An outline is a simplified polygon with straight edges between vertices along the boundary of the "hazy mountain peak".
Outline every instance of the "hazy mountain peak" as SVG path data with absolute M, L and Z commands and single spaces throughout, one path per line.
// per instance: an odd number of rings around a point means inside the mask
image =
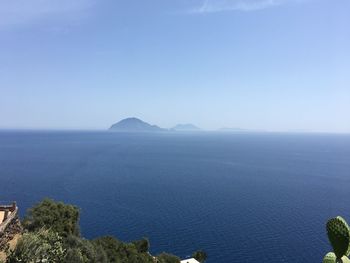
M 155 125 L 152 125 L 137 118 L 133 117 L 129 117 L 129 118 L 124 119 L 112 125 L 109 130 L 115 131 L 134 132 L 148 132 L 160 131 L 164 130 Z
M 179 131 L 197 131 L 201 130 L 200 128 L 192 124 L 188 123 L 186 124 L 177 124 L 174 128 L 173 126 L 172 130 Z

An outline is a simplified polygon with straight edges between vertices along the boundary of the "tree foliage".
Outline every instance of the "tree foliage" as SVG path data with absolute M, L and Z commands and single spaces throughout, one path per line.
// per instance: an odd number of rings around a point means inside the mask
M 88 240 L 74 236 L 70 236 L 65 239 L 65 246 L 67 250 L 67 254 L 64 261 L 66 263 L 109 263 L 106 252 L 104 251 L 102 247 L 96 245 L 92 242 Z
M 42 229 L 38 231 L 33 233 L 25 233 L 19 241 L 15 249 L 9 253 L 7 259 L 7 263 L 16 263 L 43 262 L 60 263 L 66 254 L 66 250 L 64 249 L 63 242 L 62 238 L 56 233 L 49 230 Z
M 123 242 L 111 236 L 106 236 L 98 238 L 94 240 L 88 240 L 80 237 L 79 230 L 79 209 L 72 205 L 68 205 L 61 202 L 56 202 L 50 199 L 45 199 L 27 211 L 27 215 L 22 223 L 26 230 L 22 237 L 14 250 L 8 252 L 6 263 L 39 263 L 43 262 L 54 263 L 156 263 L 179 263 L 180 259 L 174 255 L 163 253 L 154 258 L 149 252 L 150 244 L 147 238 L 128 243 Z M 193 255 L 201 262 L 205 261 L 206 255 L 203 251 L 198 251 Z
M 154 262 L 152 257 L 146 252 L 140 252 L 134 243 L 125 243 L 120 241 L 113 237 L 109 236 L 104 236 L 106 237 L 101 237 L 92 241 L 97 246 L 102 247 L 106 254 L 107 254 L 108 262 L 130 262 L 141 263 Z
M 169 254 L 164 252 L 162 253 L 161 254 L 157 256 L 157 259 L 158 263 L 178 263 L 180 262 L 180 258 L 178 258 L 178 257 L 171 254 Z
M 197 251 L 192 254 L 193 259 L 194 258 L 201 263 L 205 262 L 206 258 L 207 260 L 207 255 L 204 251 L 200 250 Z
M 150 243 L 148 239 L 147 238 L 143 238 L 143 239 L 132 242 L 135 246 L 136 248 L 139 253 L 144 253 L 148 252 L 150 247 Z
M 78 223 L 79 219 L 79 209 L 75 206 L 71 205 L 67 205 L 62 202 L 56 202 L 50 199 L 44 199 L 44 200 L 33 207 L 34 208 L 29 209 L 23 221 L 23 226 L 29 231 L 34 231 L 38 230 L 42 228 L 50 229 L 54 232 L 58 233 L 61 237 L 66 237 L 70 235 L 79 235 L 79 227 Z

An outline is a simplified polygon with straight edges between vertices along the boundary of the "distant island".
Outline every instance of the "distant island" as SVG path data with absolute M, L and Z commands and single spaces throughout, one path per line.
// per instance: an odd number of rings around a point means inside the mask
M 112 125 L 109 129 L 110 131 L 123 132 L 154 132 L 175 131 L 200 131 L 201 129 L 196 126 L 192 124 L 179 124 L 170 129 L 168 129 L 160 128 L 159 126 L 150 124 L 140 119 L 133 117 L 129 117 L 131 118 L 126 118 Z
M 177 125 L 170 130 L 177 131 L 198 131 L 202 130 L 198 127 L 192 124 L 179 124 Z
M 137 118 L 131 117 L 133 118 L 127 118 L 120 121 L 112 125 L 109 129 L 110 131 L 129 132 L 155 132 L 164 131 L 166 130 L 161 128 L 156 125 L 152 125 Z
M 118 132 L 175 132 L 195 132 L 204 131 L 204 130 L 195 125 L 190 123 L 178 124 L 171 128 L 162 128 L 158 126 L 144 121 L 138 118 L 134 117 L 130 117 L 123 119 L 116 123 L 112 125 L 109 129 L 109 131 Z M 215 131 L 220 132 L 252 132 L 259 130 L 252 130 L 237 128 L 223 127 Z

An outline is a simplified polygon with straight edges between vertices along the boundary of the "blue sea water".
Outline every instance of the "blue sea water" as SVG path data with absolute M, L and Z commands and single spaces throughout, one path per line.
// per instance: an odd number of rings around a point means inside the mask
M 325 230 L 325 224 L 328 218 L 341 215 L 350 220 L 350 135 L 314 134 L 244 133 L 182 133 L 130 134 L 103 132 L 35 132 L 1 131 L 0 136 L 0 200 L 17 200 L 22 216 L 26 209 L 45 197 L 75 204 L 81 208 L 81 232 L 88 238 L 111 234 L 126 242 L 147 236 L 150 240 L 152 254 L 168 251 L 185 258 L 198 249 L 206 250 L 209 262 L 321 262 L 323 256 L 330 250 Z

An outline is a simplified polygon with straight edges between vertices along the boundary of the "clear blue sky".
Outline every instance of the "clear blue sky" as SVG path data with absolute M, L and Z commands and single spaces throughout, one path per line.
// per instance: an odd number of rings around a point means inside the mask
M 138 117 L 162 127 L 170 127 L 178 123 L 193 123 L 204 128 L 236 127 L 277 131 L 301 130 L 306 131 L 350 132 L 350 0 L 138 0 L 0 0 L 0 128 L 105 129 L 118 120 L 130 116 Z

